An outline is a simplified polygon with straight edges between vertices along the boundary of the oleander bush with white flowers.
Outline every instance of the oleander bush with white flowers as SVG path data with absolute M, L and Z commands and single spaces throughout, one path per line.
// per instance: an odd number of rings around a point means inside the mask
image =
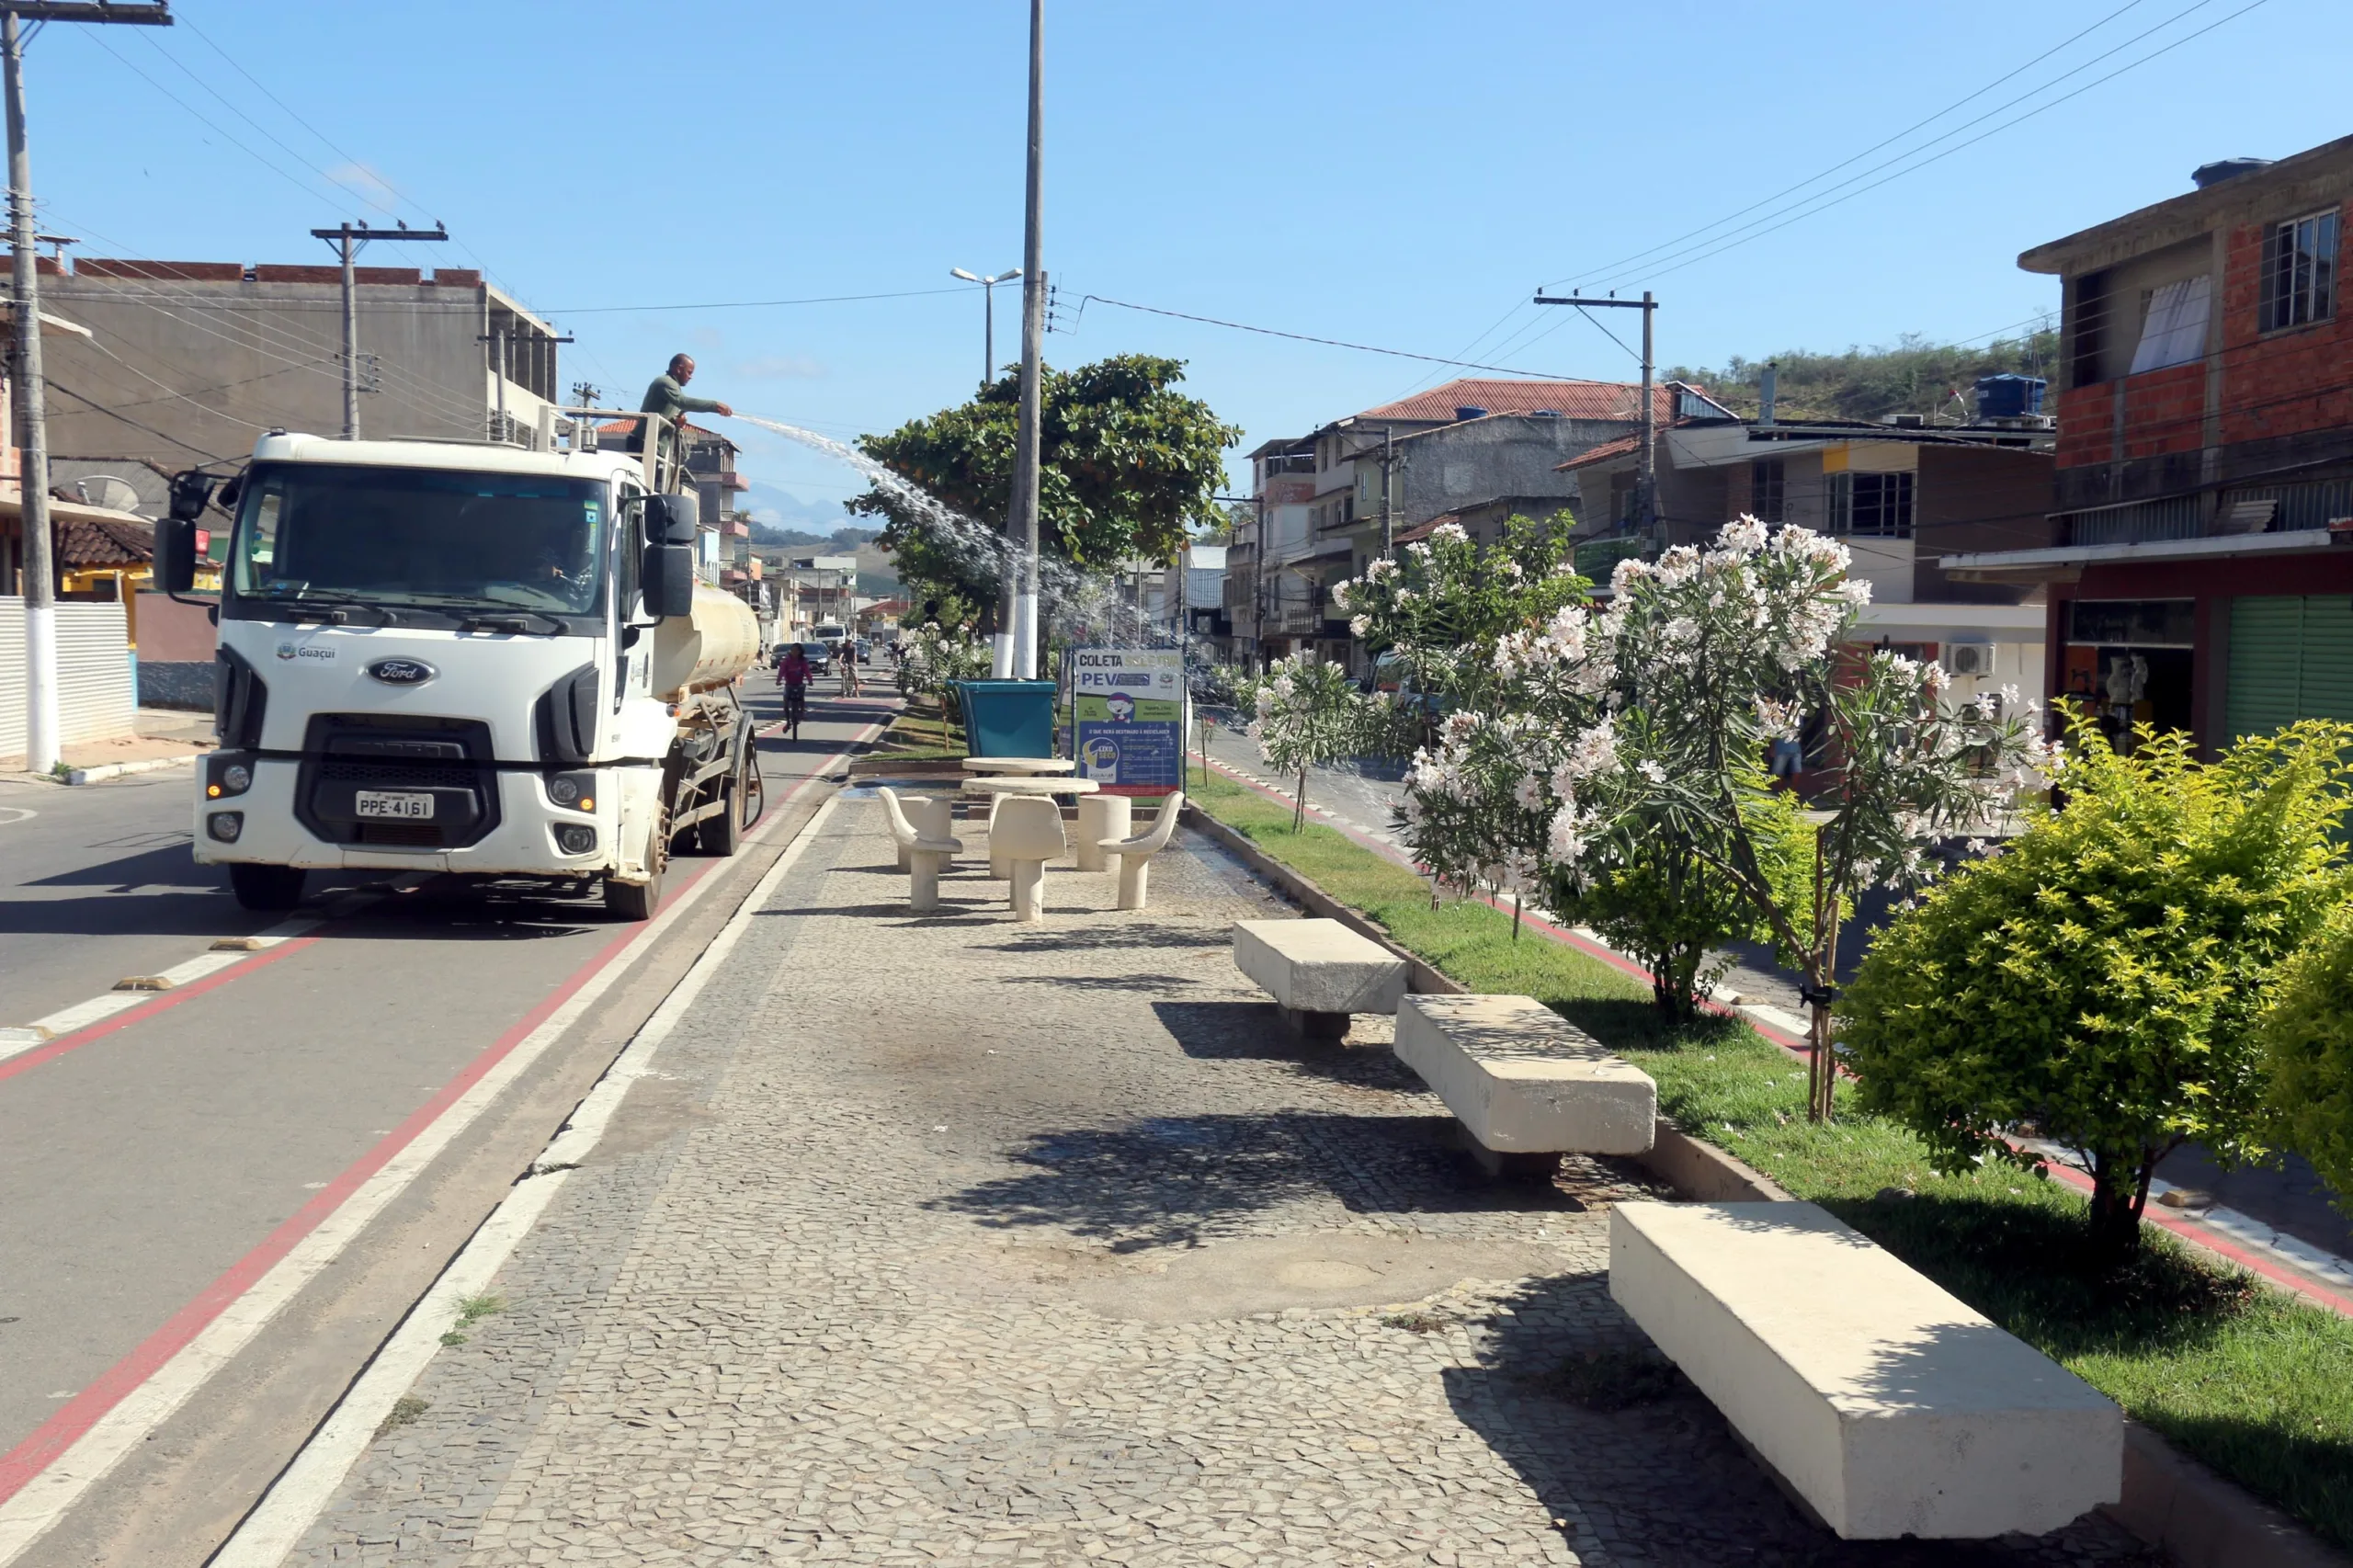
M 1703 876 L 1804 974 L 1814 1014 L 1816 1116 L 1830 1114 L 1832 1076 L 1826 1017 L 1839 917 L 1866 885 L 1925 881 L 1936 841 L 1993 827 L 2052 763 L 2036 710 L 2008 693 L 2000 704 L 1950 702 L 1943 671 L 1881 650 L 1860 653 L 1847 645 L 1869 585 L 1849 577 L 1847 548 L 1824 535 L 1740 518 L 1705 547 L 1675 546 L 1654 562 L 1620 561 L 1597 610 L 1555 549 L 1545 597 L 1527 592 L 1450 528 L 1347 586 L 1343 606 L 1364 616 L 1364 632 L 1406 651 L 1463 692 L 1406 775 L 1405 829 L 1417 852 L 1444 876 L 1507 886 L 1541 885 L 1562 899 L 1632 877 L 1646 882 L 1629 908 L 1657 907 L 1687 871 Z M 1822 714 L 1836 781 L 1806 856 L 1785 801 L 1776 801 L 1761 771 L 1767 745 Z M 1486 639 L 1471 633 L 1457 607 L 1500 603 L 1497 619 L 1518 622 Z

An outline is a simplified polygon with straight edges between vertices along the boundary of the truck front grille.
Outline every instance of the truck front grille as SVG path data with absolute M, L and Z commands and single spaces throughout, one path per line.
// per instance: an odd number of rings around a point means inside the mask
M 329 843 L 413 849 L 461 848 L 483 840 L 499 821 L 498 778 L 488 724 L 478 721 L 400 715 L 314 714 L 306 727 L 304 752 L 297 784 L 297 815 L 313 834 Z M 430 795 L 433 810 L 429 818 L 360 816 L 358 797 L 362 790 Z

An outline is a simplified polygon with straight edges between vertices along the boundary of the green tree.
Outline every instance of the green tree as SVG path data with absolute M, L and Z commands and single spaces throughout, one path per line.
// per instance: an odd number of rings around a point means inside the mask
M 1277 664 L 1265 679 L 1255 683 L 1253 696 L 1254 717 L 1246 732 L 1256 744 L 1265 761 L 1279 771 L 1297 774 L 1293 828 L 1298 832 L 1303 825 L 1309 768 L 1346 760 L 1360 752 L 1364 727 L 1364 704 L 1344 667 L 1302 652 Z
M 1102 568 L 1139 555 L 1156 562 L 1173 560 L 1193 525 L 1222 525 L 1226 518 L 1213 499 L 1225 483 L 1223 450 L 1240 441 L 1241 430 L 1218 421 L 1206 403 L 1175 390 L 1183 378 L 1182 360 L 1125 354 L 1065 371 L 1045 366 L 1041 372 L 1040 532 L 1041 551 L 1084 568 Z M 859 437 L 858 449 L 960 513 L 1000 532 L 1009 510 L 1016 452 L 1017 378 L 1007 373 L 966 403 L 911 421 L 892 433 Z M 884 518 L 882 543 L 895 554 L 905 581 L 958 591 L 977 604 L 995 601 L 998 562 L 985 541 L 956 536 L 918 515 L 901 499 L 877 487 L 846 503 L 850 512 Z
M 2065 1149 L 2094 1182 L 2090 1225 L 2096 1244 L 2118 1253 L 2134 1248 L 2152 1172 L 2167 1153 L 2195 1140 L 2227 1165 L 2256 1156 L 2266 1080 L 2256 1025 L 2266 982 L 2344 894 L 2347 863 L 2336 833 L 2353 797 L 2353 727 L 2307 721 L 2273 736 L 2245 739 L 2212 765 L 2200 763 L 2187 736 L 2143 732 L 2132 756 L 2119 756 L 2089 724 L 2073 725 L 2071 754 L 2056 777 L 2064 807 L 2036 810 L 2027 829 L 1997 855 L 1965 866 L 1880 935 L 1838 1010 L 1864 1106 L 1911 1126 L 1947 1171 L 1996 1158 L 2038 1167 L 2043 1156 L 2007 1141 L 2026 1130 Z

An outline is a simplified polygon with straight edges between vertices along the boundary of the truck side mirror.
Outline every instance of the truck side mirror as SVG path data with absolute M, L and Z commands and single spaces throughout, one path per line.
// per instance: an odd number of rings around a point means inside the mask
M 689 615 L 696 584 L 694 552 L 691 545 L 654 543 L 645 546 L 642 562 L 641 590 L 645 612 L 657 619 Z
M 699 529 L 699 495 L 688 494 L 655 494 L 645 496 L 642 519 L 644 543 L 651 545 L 692 547 Z
M 199 471 L 191 470 L 173 475 L 169 482 L 169 498 L 168 516 L 174 519 L 192 522 L 201 518 L 211 496 L 216 480 Z
M 167 595 L 177 596 L 193 591 L 197 568 L 196 523 L 194 519 L 175 515 L 158 521 L 155 527 L 154 565 L 160 585 Z

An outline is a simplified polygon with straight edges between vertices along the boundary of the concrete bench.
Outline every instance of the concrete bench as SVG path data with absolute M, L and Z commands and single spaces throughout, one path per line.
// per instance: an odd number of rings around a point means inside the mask
M 1634 1202 L 1611 1210 L 1610 1295 L 1714 1403 L 1758 1458 L 1842 1539 L 1990 1538 L 2010 1531 L 2044 1534 L 2120 1495 L 2124 1426 L 2119 1408 L 2095 1390 L 1816 1206 L 1807 1203 L 1674 1204 Z
M 1404 994 L 1407 979 L 1406 960 L 1330 918 L 1240 921 L 1233 926 L 1233 958 L 1240 971 L 1273 996 L 1287 1021 L 1313 1038 L 1338 1039 L 1346 1035 L 1351 1013 L 1392 1013 Z
M 1611 1054 L 1539 1001 L 1517 994 L 1405 995 L 1397 1013 L 1394 1054 L 1421 1076 L 1472 1134 L 1491 1170 L 1549 1175 L 1563 1153 L 1639 1154 L 1651 1149 L 1656 1119 L 1656 1088 L 1650 1076 Z

